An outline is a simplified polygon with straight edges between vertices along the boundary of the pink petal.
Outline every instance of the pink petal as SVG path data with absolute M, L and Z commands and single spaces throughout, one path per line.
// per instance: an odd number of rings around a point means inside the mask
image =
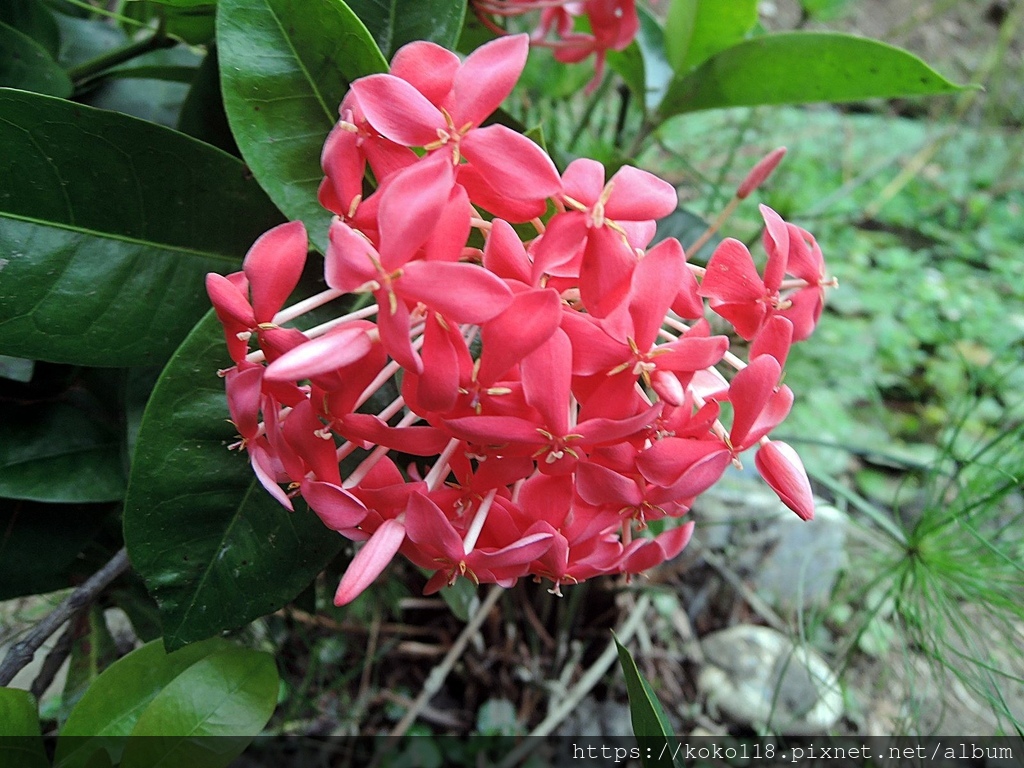
M 353 495 L 336 484 L 306 479 L 301 486 L 301 494 L 308 504 L 327 527 L 337 532 L 357 527 L 369 513 L 364 504 Z
M 531 264 L 521 240 L 510 224 L 500 219 L 494 219 L 484 249 L 483 265 L 491 272 L 506 280 L 516 280 L 526 284 L 531 284 Z
M 633 337 L 640 351 L 647 351 L 655 342 L 663 321 L 686 271 L 682 245 L 674 238 L 668 238 L 646 253 L 633 272 L 630 290 L 629 313 L 633 319 L 634 333 Z
M 325 259 L 325 279 L 329 287 L 347 292 L 351 292 L 377 278 L 378 273 L 373 261 L 380 259 L 375 248 L 363 235 L 338 219 L 331 224 L 329 231 L 329 243 Z
M 225 376 L 225 390 L 232 421 L 243 438 L 250 440 L 256 437 L 259 430 L 259 412 L 262 393 L 261 389 L 264 367 L 253 364 L 247 367 L 231 369 Z
M 627 220 L 634 221 L 660 219 L 675 211 L 678 204 L 678 194 L 672 185 L 651 173 L 629 166 L 622 166 L 611 179 L 612 190 L 605 207 L 605 215 L 614 220 Z
M 465 188 L 473 204 L 489 212 L 496 217 L 514 223 L 527 222 L 544 215 L 547 207 L 547 201 L 544 197 L 533 200 L 518 200 L 504 194 L 502 190 L 491 185 L 480 170 L 467 162 L 459 165 L 457 171 L 457 183 Z
M 561 190 L 561 181 L 551 158 L 536 144 L 526 137 L 502 125 L 497 124 L 471 131 L 460 142 L 461 152 L 481 173 L 490 185 L 500 190 L 507 196 L 520 200 L 540 200 L 558 195 Z
M 457 323 L 481 323 L 493 319 L 507 309 L 512 300 L 511 290 L 500 278 L 477 265 L 462 263 L 434 262 L 419 261 L 406 264 L 401 277 L 395 284 L 395 290 L 403 296 L 423 303 Z
M 453 419 L 446 419 L 445 423 L 455 436 L 479 445 L 499 445 L 505 443 L 515 443 L 534 446 L 545 444 L 546 440 L 538 431 L 538 425 L 532 421 L 512 416 L 470 416 Z
M 539 289 L 520 293 L 514 296 L 509 305 L 501 314 L 482 325 L 482 352 L 478 381 L 485 386 L 495 382 L 515 365 L 549 339 L 558 327 L 562 314 L 560 296 L 553 289 Z
M 415 493 L 410 496 L 406 512 L 407 527 L 409 539 L 421 547 L 433 550 L 437 553 L 452 558 L 463 556 L 463 542 L 454 529 L 451 523 L 441 510 L 432 500 L 420 493 Z
M 641 453 L 637 459 L 637 467 L 645 479 L 658 486 L 667 487 L 673 486 L 681 480 L 689 470 L 703 466 L 705 461 L 711 460 L 710 470 L 715 470 L 720 454 L 724 453 L 728 464 L 729 454 L 719 440 L 700 440 L 669 437 L 658 441 Z
M 762 184 L 772 174 L 779 164 L 787 151 L 786 147 L 780 147 L 770 152 L 757 163 L 737 188 L 736 197 L 742 200 L 747 197 Z
M 746 368 L 738 372 L 730 384 L 729 397 L 733 405 L 734 417 L 729 436 L 737 453 L 752 445 L 782 421 L 788 413 L 793 401 L 792 392 L 787 386 L 778 386 L 781 368 L 777 360 L 770 355 L 763 355 L 753 359 Z
M 275 314 L 283 305 L 299 281 L 304 267 L 308 248 L 308 241 L 305 228 L 300 220 L 277 226 L 260 236 L 246 255 L 243 268 L 249 281 L 255 318 L 260 322 L 270 322 Z
M 247 298 L 232 281 L 221 275 L 214 273 L 208 273 L 205 282 L 208 295 L 218 317 L 223 325 L 236 324 L 245 329 L 253 328 L 256 324 L 253 310 Z
M 811 286 L 799 290 L 786 298 L 792 303 L 790 307 L 780 313 L 793 323 L 793 341 L 801 341 L 807 339 L 813 332 L 823 310 L 824 302 L 822 289 L 816 286 Z
M 781 315 L 771 315 L 754 339 L 750 349 L 750 359 L 766 354 L 770 355 L 778 361 L 780 368 L 784 366 L 793 341 L 794 331 L 793 323 Z
M 392 75 L 380 74 L 361 78 L 352 83 L 351 87 L 367 120 L 384 137 L 404 146 L 424 146 L 438 140 L 438 129 L 446 128 L 446 122 L 442 113 L 410 83 Z
M 678 292 L 671 305 L 672 310 L 683 319 L 698 319 L 704 316 L 705 308 L 699 292 L 699 287 L 695 277 L 689 268 L 685 268 L 678 287 Z
M 322 183 L 318 193 L 318 198 L 321 205 L 336 214 L 348 216 L 354 198 L 362 195 L 365 166 L 365 159 L 359 148 L 360 136 L 356 133 L 339 124 L 333 128 L 324 145 L 321 156 L 321 165 L 326 176 Z
M 572 345 L 564 332 L 559 329 L 532 353 L 523 359 L 521 367 L 522 382 L 527 402 L 540 412 L 545 427 L 557 436 L 564 436 L 568 428 L 568 417 L 571 382 Z
M 698 371 L 716 364 L 721 360 L 729 345 L 727 336 L 714 336 L 705 338 L 697 337 L 686 337 L 657 347 L 657 353 L 651 358 L 658 368 L 673 371 Z
M 441 452 L 450 440 L 450 436 L 440 429 L 427 426 L 405 427 L 390 427 L 379 417 L 368 414 L 353 413 L 345 415 L 342 419 L 341 431 L 351 440 L 363 440 L 371 444 L 380 445 L 414 455 L 424 456 L 435 455 Z
M 412 257 L 416 251 L 431 235 L 447 204 L 454 182 L 454 172 L 448 157 L 440 152 L 424 158 L 391 178 L 382 191 L 378 219 L 381 238 L 379 250 L 383 267 L 389 271 L 398 268 Z
M 817 284 L 824 277 L 825 267 L 822 252 L 814 237 L 807 231 L 789 223 L 789 253 L 787 267 L 789 273 L 812 284 Z
M 395 53 L 390 66 L 390 74 L 410 83 L 428 100 L 436 106 L 441 106 L 451 90 L 461 63 L 457 55 L 434 43 L 426 41 L 416 41 L 403 46 Z
M 543 274 L 552 274 L 560 267 L 573 261 L 587 241 L 588 231 L 586 215 L 578 212 L 572 211 L 557 214 L 550 220 L 544 234 L 532 248 L 534 258 L 531 283 L 539 284 Z
M 292 503 L 286 494 L 277 483 L 273 466 L 273 461 L 268 451 L 262 445 L 255 445 L 250 451 L 250 458 L 254 473 L 261 484 L 280 504 L 290 511 L 294 511 Z
M 477 126 L 496 109 L 512 91 L 526 63 L 530 40 L 526 34 L 498 38 L 478 48 L 469 55 L 455 76 L 453 87 L 453 100 L 451 110 L 457 129 L 466 123 Z
M 685 397 L 685 391 L 683 386 L 679 379 L 673 372 L 662 370 L 655 370 L 651 376 L 651 384 L 652 388 L 658 395 L 660 399 L 673 406 L 679 406 L 683 404 Z
M 758 274 L 749 250 L 740 241 L 727 237 L 717 247 L 708 263 L 706 272 L 701 284 L 700 295 L 722 303 L 754 303 L 764 298 L 766 291 L 765 286 Z
M 419 403 L 430 412 L 447 412 L 455 406 L 459 394 L 460 358 L 458 344 L 462 339 L 458 328 L 446 325 L 439 315 L 432 313 L 427 315 L 424 334 L 424 345 L 421 352 L 421 358 L 424 362 L 423 372 L 419 379 L 417 390 Z
M 590 229 L 580 273 L 580 295 L 589 313 L 599 318 L 605 317 L 627 299 L 632 275 L 637 262 L 636 256 L 618 233 L 607 226 Z
M 636 573 L 647 570 L 668 560 L 675 558 L 689 542 L 695 525 L 692 521 L 682 525 L 668 530 L 660 534 L 654 539 L 642 539 L 634 540 L 623 557 L 622 570 L 628 573 Z
M 456 184 L 452 189 L 449 199 L 435 223 L 432 232 L 423 247 L 424 259 L 430 261 L 440 261 L 457 262 L 461 257 L 471 231 L 471 208 L 466 190 Z
M 578 158 L 568 165 L 562 177 L 563 193 L 590 208 L 599 199 L 605 183 L 605 168 L 600 162 L 587 158 Z
M 588 462 L 580 462 L 576 472 L 576 489 L 581 499 L 596 506 L 611 505 L 618 507 L 635 507 L 643 504 L 643 495 L 634 481 L 608 468 Z
M 334 604 L 339 607 L 349 603 L 361 594 L 382 572 L 398 551 L 405 539 L 406 532 L 404 524 L 396 519 L 388 519 L 375 531 L 353 558 L 345 572 L 334 597 Z
M 794 449 L 786 443 L 778 441 L 771 441 L 761 446 L 755 456 L 755 466 L 762 477 L 779 496 L 783 503 L 804 520 L 812 520 L 814 513 L 814 500 L 807 474 L 799 457 Z
M 766 225 L 762 238 L 765 249 L 768 256 L 764 274 L 764 284 L 768 290 L 773 292 L 778 290 L 786 272 L 790 249 L 788 224 L 772 209 L 762 204 L 759 208 Z
M 374 293 L 379 307 L 377 321 L 381 344 L 391 357 L 403 367 L 421 374 L 423 366 L 422 360 L 413 348 L 410 335 L 411 327 L 410 313 L 404 301 L 397 297 L 392 311 L 389 294 L 382 290 Z
M 305 342 L 293 348 L 274 361 L 266 368 L 265 379 L 272 381 L 297 381 L 329 373 L 362 359 L 370 350 L 372 343 L 365 330 L 360 327 L 341 327 L 320 337 Z
M 579 423 L 573 431 L 578 434 L 582 435 L 584 442 L 589 445 L 594 445 L 613 442 L 627 438 L 643 430 L 656 420 L 662 409 L 664 403 L 658 403 L 644 412 L 628 418 L 616 420 L 600 418 L 591 418 Z

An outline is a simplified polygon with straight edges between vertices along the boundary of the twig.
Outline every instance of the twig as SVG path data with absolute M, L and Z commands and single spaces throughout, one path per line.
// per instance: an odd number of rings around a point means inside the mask
M 63 664 L 70 654 L 76 630 L 75 622 L 70 622 L 67 627 L 54 646 L 47 655 L 40 671 L 31 685 L 31 693 L 38 701 L 50 686 Z
M 498 768 L 511 768 L 521 763 L 526 756 L 543 743 L 543 739 L 534 737 L 543 737 L 552 733 L 557 726 L 576 709 L 579 703 L 601 680 L 618 657 L 617 647 L 613 640 L 599 658 L 584 674 L 562 702 L 552 709 L 546 718 L 528 735 L 532 738 L 525 739 L 499 764 Z M 645 594 L 640 596 L 630 614 L 616 635 L 621 643 L 625 644 L 633 637 L 650 607 L 650 598 Z
M 29 633 L 25 639 L 13 645 L 0 666 L 0 686 L 5 686 L 25 667 L 31 662 L 36 652 L 46 640 L 79 611 L 93 602 L 101 591 L 129 568 L 129 562 L 126 550 L 122 547 L 111 560 L 72 593 L 49 614 Z
M 392 738 L 404 735 L 427 705 L 429 701 L 441 688 L 448 675 L 472 638 L 476 633 L 505 590 L 501 587 L 494 586 L 454 643 L 448 653 L 438 666 L 433 669 L 424 684 L 423 688 L 410 708 L 391 732 Z

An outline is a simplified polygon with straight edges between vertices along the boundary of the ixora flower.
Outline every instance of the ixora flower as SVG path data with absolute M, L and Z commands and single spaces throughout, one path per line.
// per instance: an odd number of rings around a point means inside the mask
M 359 596 L 399 553 L 431 573 L 427 593 L 462 579 L 510 586 L 523 576 L 550 581 L 552 591 L 601 574 L 637 574 L 677 555 L 691 537 L 690 506 L 745 450 L 756 449 L 755 466 L 783 502 L 806 520 L 814 515 L 807 473 L 793 448 L 768 436 L 790 411 L 794 395 L 781 381 L 790 346 L 810 335 L 821 313 L 826 281 L 822 254 L 811 235 L 764 206 L 766 266 L 761 276 L 748 250 L 736 240 L 723 240 L 705 268 L 687 263 L 681 244 L 671 238 L 651 246 L 656 221 L 676 209 L 676 190 L 648 172 L 625 166 L 610 177 L 594 160 L 574 160 L 561 176 L 541 147 L 505 128 L 480 126 L 511 90 L 525 62 L 527 38 L 504 37 L 479 48 L 464 61 L 430 43 L 412 43 L 397 53 L 391 73 L 355 81 L 324 151 L 320 200 L 334 214 L 325 261 L 326 291 L 285 308 L 306 262 L 307 238 L 302 223 L 283 224 L 260 237 L 237 274 L 208 276 L 207 286 L 235 365 L 224 373 L 230 412 L 258 480 L 289 510 L 300 495 L 329 529 L 362 544 L 337 588 L 339 606 Z M 344 306 L 336 318 L 301 331 L 291 325 L 306 312 Z M 758 166 L 739 191 L 748 196 L 782 156 L 776 151 Z M 546 5 L 548 24 L 565 25 L 558 15 L 603 4 Z M 729 349 L 735 337 L 751 341 L 747 362 Z M 368 169 L 379 186 L 364 200 L 362 178 Z M 708 308 L 733 330 L 713 334 Z

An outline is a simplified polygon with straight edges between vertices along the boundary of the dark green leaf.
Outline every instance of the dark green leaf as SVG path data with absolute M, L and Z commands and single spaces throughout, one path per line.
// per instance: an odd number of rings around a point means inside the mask
M 671 768 L 674 742 L 671 735 L 673 730 L 661 705 L 647 681 L 639 671 L 633 658 L 627 649 L 615 638 L 620 662 L 625 678 L 630 705 L 631 719 L 634 733 L 641 747 L 641 761 L 646 768 Z
M 113 511 L 112 505 L 49 505 L 0 499 L 0 601 L 26 595 L 46 593 L 72 585 L 71 572 L 76 564 L 78 555 L 96 535 L 105 517 Z
M 111 751 L 116 760 L 124 746 L 124 738 L 132 732 L 145 709 L 163 689 L 190 667 L 211 654 L 231 647 L 228 642 L 218 637 L 167 654 L 160 640 L 146 644 L 113 664 L 99 676 L 72 711 L 61 732 L 56 746 L 55 767 L 60 768 L 77 768 L 84 765 L 95 751 L 102 749 Z
M 125 480 L 120 451 L 121 436 L 112 426 L 95 415 L 67 403 L 19 405 L 4 403 L 0 410 L 0 496 L 43 502 L 68 503 L 87 503 L 119 500 L 124 496 Z
M 230 452 L 226 446 L 235 439 L 218 370 L 228 365 L 221 328 L 211 311 L 184 342 L 164 372 L 148 404 L 136 446 L 125 509 L 125 538 L 132 561 L 160 606 L 168 648 L 243 625 L 278 608 L 296 596 L 339 551 L 345 539 L 327 530 L 313 513 L 306 511 L 287 512 L 257 483 L 244 453 Z
M 714 250 L 721 241 L 721 236 L 717 234 L 713 235 L 696 253 L 691 253 L 690 247 L 709 227 L 708 223 L 701 217 L 681 207 L 668 216 L 658 221 L 654 243 L 674 236 L 683 246 L 688 261 L 692 263 L 706 264 Z
M 677 72 L 685 73 L 711 56 L 740 41 L 747 35 L 757 22 L 757 0 L 733 0 L 727 3 L 722 3 L 715 0 L 673 0 L 667 16 L 665 30 L 665 47 L 673 69 Z
M 455 47 L 461 31 L 467 4 L 462 0 L 346 0 L 347 4 L 363 22 L 386 58 L 390 60 L 401 46 L 416 40 L 428 40 L 451 50 Z
M 208 305 L 203 288 L 204 273 L 234 271 L 254 239 L 281 218 L 239 161 L 189 137 L 149 123 L 47 97 L 13 91 L 0 91 L 0 145 L 6 147 L 0 173 L 7 181 L 0 192 L 0 267 L 0 349 L 5 354 L 88 365 L 129 366 L 164 361 Z
M 828 33 L 795 32 L 763 36 L 742 42 L 715 55 L 691 72 L 674 78 L 660 107 L 661 118 L 692 111 L 724 107 L 823 101 L 838 102 L 879 97 L 883 98 L 956 92 L 965 89 L 945 79 L 913 54 L 880 42 L 848 35 Z
M 0 86 L 16 88 L 61 97 L 69 96 L 72 91 L 72 84 L 67 75 L 42 46 L 26 34 L 4 23 L 0 23 Z
M 241 156 L 230 129 L 224 109 L 219 78 L 216 48 L 212 47 L 196 72 L 188 94 L 182 106 L 178 126 L 181 131 L 236 156 Z
M 289 218 L 303 220 L 316 247 L 326 250 L 328 214 L 317 202 L 317 190 L 323 175 L 318 162 L 324 141 L 338 118 L 338 107 L 352 79 L 387 70 L 387 63 L 363 24 L 341 0 L 221 0 L 218 6 L 217 33 L 224 104 L 232 131 L 246 162 L 268 195 Z
M 0 23 L 8 24 L 32 38 L 53 58 L 57 58 L 60 46 L 60 35 L 56 20 L 50 10 L 39 0 L 5 0 L 0 5 Z
M 270 719 L 276 705 L 279 682 L 274 659 L 268 654 L 241 647 L 231 647 L 208 656 L 187 669 L 162 690 L 142 713 L 125 748 L 121 768 L 150 768 L 161 765 L 197 768 L 223 768 L 239 755 Z

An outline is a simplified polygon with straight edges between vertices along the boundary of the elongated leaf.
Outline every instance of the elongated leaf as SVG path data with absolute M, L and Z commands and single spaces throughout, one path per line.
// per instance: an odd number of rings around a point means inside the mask
M 947 80 L 914 55 L 881 42 L 842 34 L 794 32 L 764 36 L 742 42 L 715 55 L 691 72 L 674 77 L 660 109 L 662 117 L 698 110 L 725 107 L 823 101 L 838 102 L 879 97 L 883 98 L 956 92 L 965 88 Z
M 0 688 L 0 765 L 22 768 L 47 768 L 49 764 L 41 734 L 40 724 L 36 704 L 32 696 L 26 691 L 8 688 Z
M 347 4 L 363 22 L 386 58 L 390 60 L 401 46 L 416 40 L 427 40 L 453 50 L 460 35 L 467 4 L 462 0 L 345 0 Z
M 179 130 L 236 156 L 241 156 L 229 127 L 222 100 L 216 48 L 212 48 L 196 72 L 189 91 L 181 110 L 178 126 Z
M 205 657 L 232 647 L 225 639 L 213 638 L 168 654 L 159 640 L 148 643 L 113 664 L 98 677 L 72 711 L 58 739 L 55 758 L 55 768 L 79 768 L 87 763 L 92 755 L 99 750 L 110 751 L 116 760 L 124 746 L 124 738 L 132 732 L 144 711 L 159 693 L 181 674 Z
M 278 690 L 278 674 L 273 658 L 268 654 L 240 647 L 232 647 L 210 655 L 188 668 L 159 693 L 141 715 L 125 748 L 121 768 L 155 768 L 159 766 L 188 766 L 192 768 L 221 768 L 228 765 L 262 729 L 274 711 Z
M 26 34 L 0 21 L 0 86 L 16 88 L 61 97 L 69 96 L 72 91 L 72 84 L 67 75 L 51 57 L 42 45 Z
M 316 515 L 305 511 L 287 512 L 258 485 L 244 453 L 231 452 L 225 447 L 235 439 L 218 370 L 229 365 L 219 324 L 211 311 L 193 331 L 169 363 L 147 405 L 136 446 L 125 506 L 125 538 L 131 560 L 160 606 L 167 646 L 171 648 L 236 627 L 277 609 L 296 596 L 340 549 L 345 540 L 323 527 Z
M 724 3 L 713 0 L 673 0 L 666 19 L 665 36 L 665 47 L 673 69 L 677 72 L 685 72 L 704 61 L 712 55 L 742 40 L 757 22 L 757 0 L 734 0 Z
M 302 219 L 316 247 L 326 250 L 328 214 L 317 202 L 317 190 L 322 177 L 319 160 L 325 138 L 338 119 L 338 107 L 352 79 L 387 70 L 387 63 L 363 24 L 341 0 L 220 0 L 217 13 L 217 34 L 224 105 L 232 132 L 245 160 L 267 194 L 290 219 Z
M 665 49 L 666 34 L 657 18 L 645 7 L 639 5 L 637 9 L 640 25 L 635 41 L 622 52 L 608 51 L 608 63 L 625 81 L 631 90 L 641 99 L 647 112 L 655 110 L 662 101 L 669 83 L 673 76 L 673 71 L 668 61 Z
M 120 451 L 121 436 L 107 424 L 81 409 L 65 403 L 13 406 L 7 403 L 0 406 L 0 496 L 44 502 L 77 503 L 113 501 L 122 498 L 125 490 L 125 480 Z
M 40 0 L 5 0 L 0 5 L 0 23 L 8 24 L 27 35 L 40 44 L 51 57 L 56 58 L 60 47 L 60 35 L 56 20 L 50 10 Z
M 672 728 L 662 707 L 650 685 L 640 672 L 632 656 L 626 648 L 615 638 L 620 662 L 627 686 L 633 730 L 641 748 L 640 753 L 641 761 L 646 768 L 671 768 L 674 743 L 672 736 Z
M 208 307 L 202 280 L 209 271 L 226 272 L 237 269 L 246 250 L 259 234 L 281 218 L 238 160 L 184 135 L 136 119 L 38 95 L 4 90 L 0 92 L 0 145 L 5 148 L 2 172 L 5 180 L 0 197 L 0 352 L 29 358 L 101 366 L 127 366 L 163 362 Z

